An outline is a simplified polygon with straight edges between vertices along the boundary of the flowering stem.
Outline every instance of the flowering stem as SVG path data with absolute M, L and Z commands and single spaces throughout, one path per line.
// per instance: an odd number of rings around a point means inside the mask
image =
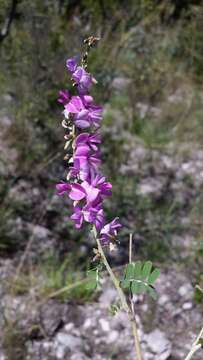
M 94 236 L 97 244 L 98 250 L 101 256 L 102 260 L 117 291 L 123 308 L 127 313 L 129 317 L 130 321 L 132 325 L 132 330 L 135 342 L 135 347 L 137 356 L 136 359 L 138 360 L 142 360 L 141 350 L 140 343 L 138 335 L 136 321 L 133 301 L 130 308 L 126 300 L 125 294 L 120 286 L 119 282 L 112 270 L 108 262 L 102 247 L 100 240 L 97 235 L 97 231 L 94 225 L 93 230 Z
M 199 334 L 196 339 L 192 345 L 192 347 L 190 351 L 186 357 L 185 360 L 190 360 L 193 356 L 202 346 L 199 342 L 200 340 L 203 336 L 203 326 Z

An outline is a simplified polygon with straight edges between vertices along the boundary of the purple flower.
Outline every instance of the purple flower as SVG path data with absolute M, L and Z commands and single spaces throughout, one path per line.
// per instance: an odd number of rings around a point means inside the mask
M 74 201 L 79 201 L 85 199 L 87 205 L 98 206 L 96 205 L 100 204 L 104 196 L 106 196 L 110 195 L 110 192 L 111 184 L 104 181 L 105 179 L 106 178 L 102 178 L 104 179 L 102 183 L 95 182 L 91 183 L 87 182 L 89 181 L 84 181 L 80 184 L 76 183 L 66 184 L 59 184 L 57 185 L 57 189 L 59 194 L 62 195 L 67 192 L 70 199 Z
M 81 97 L 79 96 L 72 96 L 70 101 L 69 102 L 65 107 L 66 110 L 71 113 L 75 114 L 80 112 L 80 111 L 85 109 L 85 107 Z
M 78 229 L 80 229 L 82 225 L 84 220 L 84 216 L 83 212 L 79 206 L 75 206 L 74 208 L 74 212 L 71 216 L 70 218 L 75 221 L 75 227 Z
M 111 221 L 111 222 L 107 224 L 101 229 L 100 234 L 100 240 L 104 243 L 102 244 L 107 244 L 112 240 L 114 240 L 117 235 L 117 231 L 121 228 L 122 228 L 122 226 L 119 222 L 119 220 L 120 219 L 116 218 L 115 219 Z
M 91 75 L 85 71 L 85 69 L 81 67 L 77 67 L 72 76 L 78 86 L 78 90 L 80 94 L 84 94 L 88 91 L 91 86 L 93 82 L 93 79 Z
M 72 200 L 77 201 L 81 200 L 86 197 L 86 193 L 83 187 L 79 184 L 75 183 L 69 184 L 64 183 L 60 183 L 56 185 L 56 188 L 58 192 L 58 195 L 63 195 L 66 193 L 68 193 L 68 195 Z
M 98 203 L 100 199 L 99 197 L 100 191 L 99 189 L 93 186 L 86 181 L 83 181 L 81 185 L 84 190 L 86 194 L 86 198 L 87 204 L 98 204 Z
M 69 118 L 69 113 L 75 114 L 74 115 L 74 121 L 76 126 L 83 129 L 83 128 L 87 128 L 93 125 L 98 128 L 100 126 L 99 123 L 101 121 L 102 117 L 102 107 L 97 105 L 94 105 L 90 96 L 86 96 L 82 97 L 78 96 L 73 96 L 69 102 L 69 103 L 65 105 L 65 107 L 64 114 L 66 118 Z
M 82 208 L 82 210 L 79 206 L 75 206 L 74 208 L 74 212 L 71 216 L 71 219 L 74 220 L 75 224 L 75 227 L 78 229 L 82 227 L 83 221 L 93 224 L 96 226 L 97 231 L 100 231 L 104 223 L 104 213 L 102 208 L 100 205 L 96 207 L 92 207 L 88 205 L 87 205 Z
M 79 160 L 77 159 L 74 160 L 74 165 L 71 167 L 70 168 L 69 177 L 77 177 L 81 180 L 83 181 L 88 180 L 96 175 L 96 167 L 90 167 L 88 162 L 85 162 L 81 165 Z
M 69 189 L 70 191 L 70 185 L 66 183 L 62 182 L 56 185 L 57 193 L 58 195 L 62 195 L 68 191 Z
M 60 92 L 59 90 L 59 95 L 60 97 L 58 98 L 58 102 L 65 105 L 69 100 L 70 96 L 69 92 L 66 90 L 61 90 Z
M 74 156 L 73 160 L 75 169 L 78 169 L 78 173 L 80 173 L 80 176 L 81 180 L 87 180 L 89 176 L 92 172 L 94 173 L 99 165 L 100 165 L 101 161 L 99 158 L 100 153 L 98 151 L 94 153 L 91 152 L 91 150 L 88 145 L 82 145 L 77 147 Z
M 70 185 L 70 191 L 68 195 L 69 195 L 70 199 L 74 200 L 75 201 L 79 201 L 85 198 L 86 197 L 86 193 L 84 187 L 83 189 L 82 185 L 75 183 L 71 184 Z
M 91 180 L 91 184 L 96 187 L 98 187 L 102 196 L 102 197 L 107 196 L 111 196 L 112 194 L 111 189 L 112 191 L 112 184 L 110 182 L 106 182 L 106 181 L 105 177 L 99 174 L 98 174 L 94 177 L 95 178 Z
M 66 66 L 69 72 L 70 71 L 72 73 L 76 71 L 77 67 L 77 59 L 76 57 L 72 57 L 74 58 L 67 59 L 66 64 Z
M 57 184 L 57 188 L 59 196 L 60 195 L 62 195 L 67 192 L 70 199 L 74 201 L 79 201 L 86 198 L 87 204 L 95 202 L 97 200 L 100 190 L 92 186 L 85 181 L 81 184 L 76 183 L 66 184 Z
M 77 126 L 81 128 L 86 128 L 90 126 L 90 122 L 88 118 L 88 110 L 86 109 L 82 100 L 79 96 L 73 96 L 69 102 L 69 103 L 65 105 L 65 107 L 64 114 L 66 118 L 69 118 L 69 113 L 75 114 L 74 115 L 74 121 L 76 125 Z
M 105 217 L 104 212 L 102 208 L 101 204 L 100 204 L 95 207 L 90 207 L 84 210 L 84 217 L 86 221 L 90 223 L 95 225 L 97 231 L 100 231 L 104 224 Z
M 96 151 L 98 150 L 98 146 L 97 145 L 101 143 L 101 139 L 99 135 L 97 134 L 81 133 L 82 134 L 78 135 L 75 141 L 76 147 L 78 147 L 82 145 L 87 145 L 91 150 Z

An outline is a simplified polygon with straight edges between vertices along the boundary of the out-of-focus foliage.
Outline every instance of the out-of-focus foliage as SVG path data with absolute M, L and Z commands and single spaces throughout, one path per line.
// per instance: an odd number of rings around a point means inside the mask
M 114 185 L 114 197 L 113 204 L 108 204 L 109 212 L 130 218 L 132 226 L 136 226 L 143 248 L 150 253 L 150 259 L 163 258 L 170 248 L 170 241 L 174 232 L 182 229 L 178 220 L 182 210 L 175 200 L 167 196 L 157 200 L 142 197 L 137 194 L 137 178 L 118 175 L 118 167 L 128 159 L 123 147 L 130 134 L 150 149 L 159 149 L 172 142 L 191 141 L 201 143 L 203 136 L 203 113 L 200 106 L 203 95 L 202 85 L 203 75 L 203 9 L 201 1 L 155 0 L 124 1 L 118 0 L 52 0 L 36 1 L 18 0 L 15 15 L 10 26 L 8 35 L 0 43 L 1 68 L 0 77 L 0 89 L 2 93 L 10 93 L 14 100 L 13 107 L 8 110 L 14 120 L 8 135 L 11 145 L 18 150 L 17 169 L 12 179 L 4 179 L 2 196 L 6 209 L 0 218 L 5 220 L 10 213 L 14 216 L 22 216 L 30 223 L 38 210 L 38 205 L 31 207 L 28 203 L 21 205 L 8 197 L 9 190 L 20 178 L 29 181 L 42 192 L 41 199 L 42 203 L 53 194 L 54 184 L 63 171 L 62 164 L 63 151 L 62 146 L 63 133 L 60 128 L 61 114 L 56 100 L 58 90 L 69 86 L 68 77 L 64 66 L 66 58 L 80 52 L 82 40 L 91 34 L 102 37 L 98 48 L 93 50 L 90 59 L 89 66 L 100 84 L 94 90 L 97 98 L 105 107 L 103 156 L 105 163 L 106 173 L 110 175 Z M 62 242 L 75 236 L 71 227 L 61 225 L 55 210 L 51 209 L 45 216 L 45 221 L 59 236 Z M 0 31 L 8 16 L 13 1 L 0 0 Z M 13 248 L 15 242 L 9 240 L 6 221 L 2 220 L 0 224 L 2 231 L 1 247 Z M 179 89 L 182 91 L 179 102 L 171 104 L 167 99 Z M 148 109 L 161 110 L 161 115 L 152 115 Z M 153 216 L 153 227 L 145 218 L 146 214 Z M 143 115 L 138 109 L 138 105 L 145 109 Z M 119 78 L 122 84 L 114 86 Z

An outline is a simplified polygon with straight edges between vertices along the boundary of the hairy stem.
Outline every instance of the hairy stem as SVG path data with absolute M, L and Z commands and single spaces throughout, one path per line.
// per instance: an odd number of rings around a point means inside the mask
M 137 327 L 136 316 L 135 317 L 134 303 L 132 297 L 130 301 L 131 305 L 131 311 L 132 315 L 131 322 L 133 335 L 134 337 L 135 347 L 137 354 L 138 360 L 142 360 L 141 349 L 139 338 Z
M 190 360 L 197 351 L 202 347 L 200 343 L 199 344 L 199 340 L 203 337 L 203 326 L 199 334 L 196 339 L 192 345 L 192 347 L 190 351 L 186 357 L 185 360 Z
M 123 309 L 128 313 L 129 313 L 129 307 L 126 300 L 125 296 L 121 288 L 120 287 L 118 279 L 117 279 L 112 270 L 107 260 L 104 252 L 99 239 L 97 236 L 97 232 L 95 228 L 93 230 L 96 242 L 97 242 L 98 250 L 102 258 L 102 260 L 107 270 L 114 285 L 118 293 Z
M 119 282 L 111 268 L 108 262 L 102 247 L 100 240 L 97 235 L 97 232 L 95 227 L 93 227 L 93 231 L 97 245 L 99 253 L 100 253 L 103 263 L 104 264 L 109 275 L 117 291 L 123 308 L 127 313 L 129 317 L 130 321 L 132 325 L 132 330 L 135 343 L 135 348 L 137 356 L 136 359 L 138 360 L 142 360 L 141 350 L 140 343 L 137 330 L 136 320 L 134 310 L 134 304 L 130 307 L 127 302 L 126 299 L 125 295 L 121 287 Z

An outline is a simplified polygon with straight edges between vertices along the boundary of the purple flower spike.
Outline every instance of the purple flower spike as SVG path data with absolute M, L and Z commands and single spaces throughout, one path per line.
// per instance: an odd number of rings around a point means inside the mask
M 64 105 L 64 115 L 68 120 L 67 134 L 64 136 L 67 141 L 65 148 L 72 145 L 72 150 L 69 159 L 69 170 L 67 179 L 70 179 L 70 183 L 61 183 L 56 185 L 58 195 L 62 195 L 66 193 L 73 202 L 73 213 L 70 218 L 74 221 L 76 229 L 81 229 L 84 222 L 94 225 L 103 245 L 109 245 L 111 241 L 115 240 L 118 231 L 122 226 L 117 218 L 105 225 L 105 215 L 103 209 L 103 202 L 106 197 L 112 195 L 112 186 L 99 171 L 99 167 L 101 163 L 101 155 L 99 147 L 101 140 L 100 136 L 97 131 L 100 127 L 102 118 L 102 107 L 94 103 L 94 98 L 88 94 L 91 85 L 96 82 L 92 75 L 87 72 L 82 66 L 78 66 L 78 62 L 76 58 L 71 58 L 66 61 L 66 66 L 77 86 L 76 87 L 77 95 L 71 96 L 67 90 L 60 91 L 58 102 Z
M 66 61 L 66 66 L 69 72 L 70 71 L 72 73 L 76 71 L 77 67 L 77 58 L 75 57 L 73 58 L 71 58 Z

